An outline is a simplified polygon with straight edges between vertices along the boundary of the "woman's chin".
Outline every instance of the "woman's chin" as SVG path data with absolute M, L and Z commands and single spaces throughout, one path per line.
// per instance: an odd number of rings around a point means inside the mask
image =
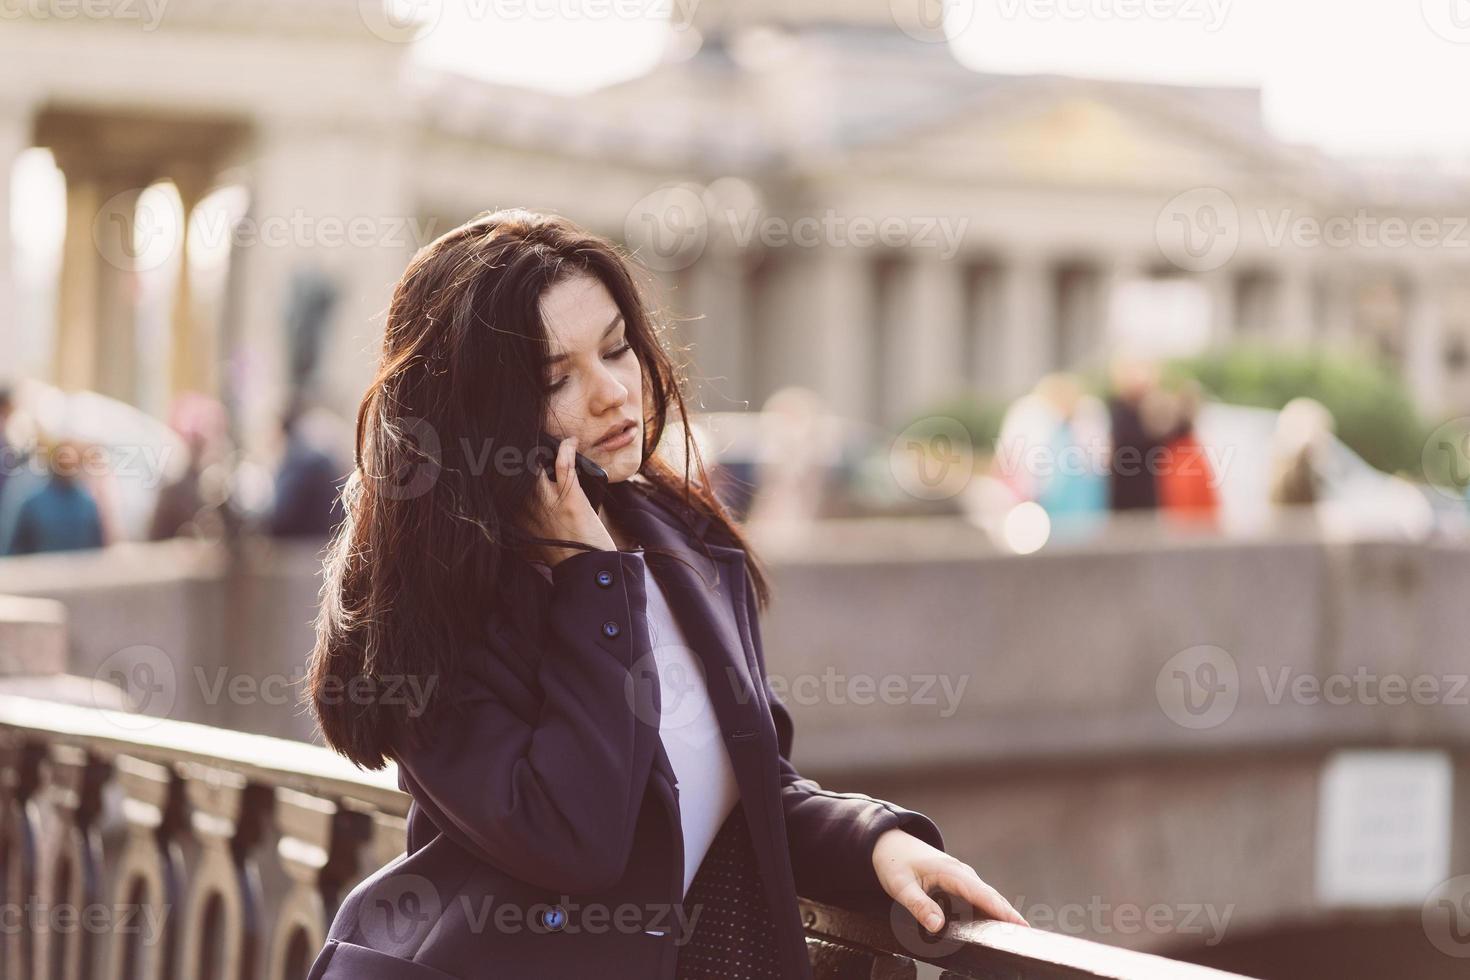
M 613 452 L 607 458 L 595 460 L 608 474 L 609 483 L 617 483 L 629 479 L 641 470 L 641 447 L 636 443 Z

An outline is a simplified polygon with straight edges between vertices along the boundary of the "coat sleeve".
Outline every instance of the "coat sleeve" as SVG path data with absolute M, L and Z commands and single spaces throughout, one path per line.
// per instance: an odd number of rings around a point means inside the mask
M 456 712 L 445 716 L 428 745 L 397 751 L 401 780 L 438 829 L 478 857 L 517 878 L 558 892 L 579 893 L 607 888 L 620 878 L 630 856 L 638 811 L 650 773 L 658 732 L 633 697 L 642 686 L 629 681 L 652 661 L 646 623 L 645 558 L 640 551 L 599 551 L 576 554 L 553 567 L 549 649 L 544 651 L 537 667 L 544 700 L 533 724 L 521 719 L 481 683 L 462 695 Z
M 777 734 L 781 795 L 795 884 L 800 896 L 864 912 L 885 919 L 893 902 L 879 883 L 871 858 L 876 839 L 889 829 L 899 828 L 943 851 L 945 846 L 939 827 L 926 815 L 859 792 L 833 792 L 799 773 L 791 761 L 795 727 L 791 714 L 772 689 L 767 674 L 754 597 L 747 581 L 746 608 L 758 665 Z
M 879 882 L 871 859 L 878 836 L 896 827 L 944 851 L 944 841 L 938 826 L 924 814 L 857 792 L 834 792 L 801 775 L 790 761 L 794 726 L 788 709 L 776 698 L 767 681 L 766 689 L 778 736 L 781 794 L 795 883 L 800 896 L 861 911 L 886 920 L 892 901 Z

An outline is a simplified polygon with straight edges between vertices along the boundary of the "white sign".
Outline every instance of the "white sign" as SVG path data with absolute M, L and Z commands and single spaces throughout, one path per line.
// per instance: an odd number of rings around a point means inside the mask
M 1450 757 L 1445 752 L 1410 750 L 1352 750 L 1333 753 L 1324 765 L 1319 790 L 1316 884 L 1319 902 L 1327 905 L 1382 906 L 1421 905 L 1426 895 L 1449 876 L 1452 827 L 1453 776 Z

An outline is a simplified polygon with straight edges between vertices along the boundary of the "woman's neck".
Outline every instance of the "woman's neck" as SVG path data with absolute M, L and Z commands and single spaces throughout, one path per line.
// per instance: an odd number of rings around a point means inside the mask
M 621 528 L 616 520 L 612 518 L 605 505 L 598 509 L 598 516 L 608 531 L 616 546 L 620 550 L 631 550 L 638 547 L 638 543 Z

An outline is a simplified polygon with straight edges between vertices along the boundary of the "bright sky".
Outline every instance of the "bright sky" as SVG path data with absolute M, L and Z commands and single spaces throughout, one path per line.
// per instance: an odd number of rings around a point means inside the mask
M 1284 139 L 1315 143 L 1336 151 L 1470 153 L 1470 114 L 1463 105 L 1470 88 L 1470 0 L 933 0 L 944 3 L 954 55 L 978 70 L 1021 73 L 1047 72 L 1171 82 L 1261 84 L 1268 123 Z M 671 10 L 686 10 L 702 0 L 444 0 L 443 7 L 420 0 L 406 0 L 440 12 L 434 27 L 418 43 L 418 53 L 427 61 L 495 80 L 570 92 L 583 91 L 647 71 L 660 57 Z M 926 0 L 890 0 L 893 5 L 918 4 Z

